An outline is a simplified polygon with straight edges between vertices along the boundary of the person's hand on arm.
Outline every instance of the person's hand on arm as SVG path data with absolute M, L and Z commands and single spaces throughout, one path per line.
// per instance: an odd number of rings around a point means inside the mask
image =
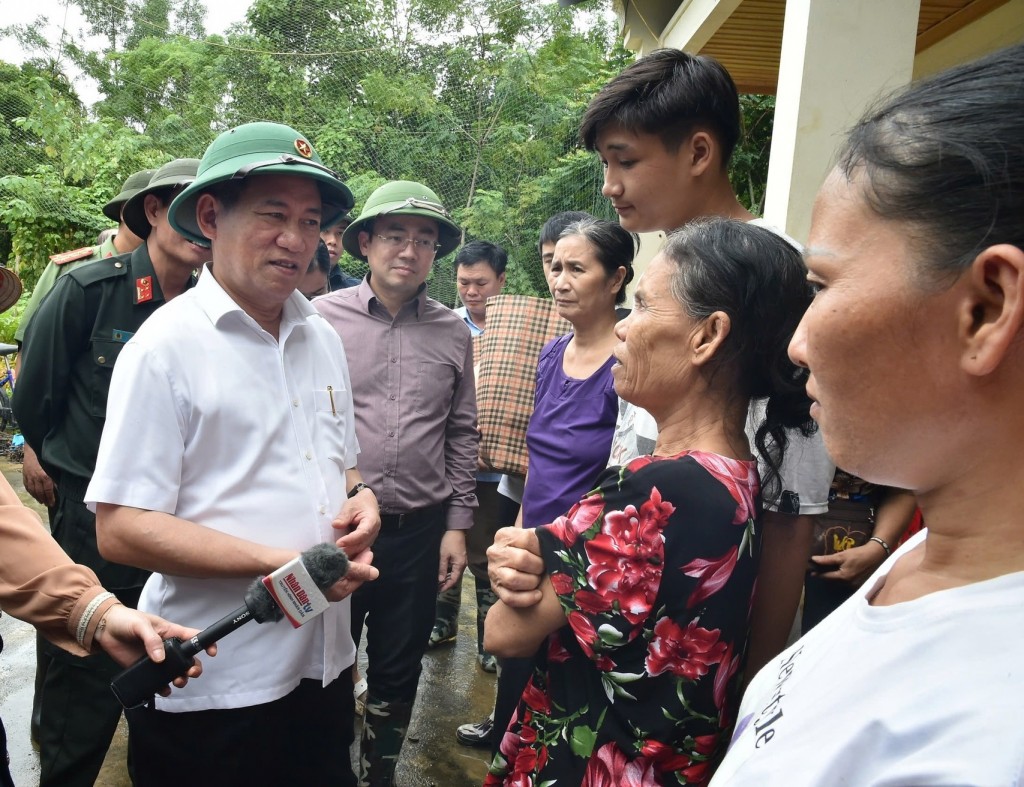
M 544 564 L 540 552 L 540 546 L 535 530 L 518 527 L 508 527 L 497 530 L 493 544 L 487 549 L 488 563 L 488 573 L 492 587 L 505 605 L 514 608 L 525 608 L 539 604 L 542 598 L 541 582 L 544 577 Z
M 26 490 L 36 501 L 45 506 L 50 507 L 54 506 L 56 502 L 54 483 L 42 467 L 34 450 L 26 443 L 23 447 L 23 480 Z
M 488 612 L 485 623 L 484 644 L 485 650 L 502 658 L 518 658 L 532 656 L 548 636 L 567 624 L 567 618 L 548 576 L 539 577 L 539 587 L 533 592 L 539 596 L 537 603 L 527 607 L 513 608 L 500 600 L 494 604 Z
M 165 660 L 163 640 L 173 637 L 186 641 L 196 634 L 199 630 L 178 625 L 157 616 L 116 604 L 106 611 L 98 624 L 93 640 L 94 644 L 101 648 L 123 667 L 128 667 L 147 654 L 157 664 Z M 193 665 L 185 676 L 175 679 L 172 684 L 181 689 L 190 679 L 199 677 L 202 672 L 201 661 L 193 658 Z M 216 656 L 216 644 L 206 648 L 206 654 Z M 161 694 L 169 694 L 169 689 L 164 689 Z
M 812 556 L 811 561 L 813 566 L 819 569 L 814 575 L 826 580 L 846 582 L 855 588 L 861 586 L 887 558 L 912 521 L 916 507 L 916 497 L 910 492 L 897 489 L 886 489 L 876 511 L 875 525 L 872 535 L 884 541 L 889 551 L 876 541 L 869 541 L 860 546 L 823 556 Z

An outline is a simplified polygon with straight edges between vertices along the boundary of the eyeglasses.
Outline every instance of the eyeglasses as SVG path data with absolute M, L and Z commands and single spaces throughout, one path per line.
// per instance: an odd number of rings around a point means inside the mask
M 404 250 L 411 243 L 415 251 L 434 254 L 439 250 L 441 244 L 429 239 L 420 239 L 398 235 L 384 235 L 376 234 L 376 237 L 383 243 L 385 247 L 394 250 Z
M 248 164 L 240 168 L 231 176 L 231 180 L 243 179 L 255 170 L 262 168 L 284 164 L 289 165 L 301 165 L 322 171 L 342 183 L 342 177 L 336 172 L 325 166 L 308 159 L 298 158 L 289 154 L 283 154 L 276 158 Z
M 385 211 L 381 211 L 378 215 L 382 215 L 395 212 L 410 207 L 426 210 L 436 213 L 446 218 L 450 218 L 450 214 L 446 210 L 440 203 L 409 197 L 404 200 L 396 206 Z

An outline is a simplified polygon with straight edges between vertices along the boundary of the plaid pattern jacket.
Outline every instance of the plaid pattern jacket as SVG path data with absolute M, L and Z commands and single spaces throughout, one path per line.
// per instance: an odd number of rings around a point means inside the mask
M 480 459 L 483 465 L 497 472 L 525 475 L 527 467 L 526 430 L 534 405 L 537 361 L 541 350 L 548 341 L 571 330 L 571 325 L 558 316 L 551 300 L 519 295 L 500 295 L 488 299 L 486 306 L 486 331 L 474 338 L 478 415 L 478 428 L 481 434 Z

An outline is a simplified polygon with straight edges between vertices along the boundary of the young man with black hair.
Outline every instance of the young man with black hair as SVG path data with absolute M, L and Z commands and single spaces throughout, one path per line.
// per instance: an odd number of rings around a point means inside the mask
M 728 71 L 711 57 L 691 55 L 679 50 L 661 49 L 638 60 L 605 85 L 591 101 L 581 121 L 580 137 L 586 148 L 599 154 L 605 173 L 602 193 L 609 198 L 624 228 L 637 232 L 672 231 L 695 219 L 716 216 L 764 224 L 739 202 L 728 178 L 728 163 L 742 131 L 738 92 Z M 798 605 L 813 534 L 813 516 L 827 511 L 829 488 L 835 469 L 818 435 L 806 437 L 796 431 L 789 434 L 789 446 L 782 468 L 782 492 L 775 500 L 764 500 L 762 554 L 748 660 L 749 675 L 785 646 Z M 622 401 L 609 463 L 619 465 L 653 450 L 657 429 L 649 413 Z M 751 435 L 763 414 L 755 401 L 747 424 Z

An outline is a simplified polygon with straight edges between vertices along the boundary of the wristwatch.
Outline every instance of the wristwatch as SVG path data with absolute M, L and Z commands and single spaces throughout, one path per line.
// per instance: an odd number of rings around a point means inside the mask
M 364 489 L 372 491 L 370 487 L 365 483 L 359 481 L 347 494 L 347 498 L 352 498 Z

